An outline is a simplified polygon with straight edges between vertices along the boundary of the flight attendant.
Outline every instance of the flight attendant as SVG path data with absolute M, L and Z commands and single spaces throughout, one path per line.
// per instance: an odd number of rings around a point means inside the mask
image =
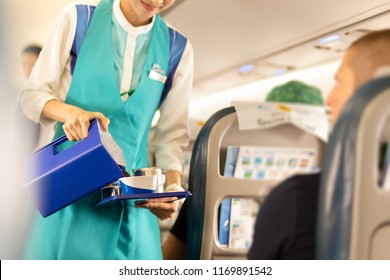
M 73 142 L 87 137 L 90 119 L 98 118 L 103 128 L 110 132 L 124 152 L 127 170 L 148 166 L 148 138 L 152 120 L 156 111 L 160 109 L 160 117 L 151 143 L 155 151 L 156 166 L 170 170 L 166 173 L 169 190 L 180 190 L 180 172 L 182 168 L 182 150 L 188 143 L 188 104 L 193 75 L 193 50 L 187 39 L 171 80 L 168 75 L 171 58 L 171 35 L 173 28 L 167 25 L 158 13 L 170 7 L 175 0 L 101 0 L 87 5 L 71 3 L 61 12 L 34 68 L 25 90 L 21 93 L 20 102 L 25 114 L 34 121 L 46 125 L 57 122 L 55 137 L 64 133 Z M 92 194 L 46 218 L 42 218 L 37 212 L 26 246 L 24 258 L 29 259 L 162 259 L 158 220 L 172 217 L 177 209 L 177 202 L 169 202 L 164 199 L 156 199 L 137 207 L 131 201 L 122 207 L 92 208 L 99 198 L 97 194 Z M 81 17 L 77 19 L 79 10 L 87 7 L 89 17 L 93 13 L 82 43 L 78 53 L 74 53 L 74 39 L 81 33 L 77 30 Z M 169 81 L 170 86 L 165 99 L 161 98 Z

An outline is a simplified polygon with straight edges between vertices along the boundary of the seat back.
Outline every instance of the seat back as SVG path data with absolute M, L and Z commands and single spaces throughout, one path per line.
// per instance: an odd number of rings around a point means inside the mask
M 191 160 L 189 180 L 189 189 L 193 195 L 188 201 L 188 259 L 246 259 L 247 249 L 233 249 L 220 246 L 218 239 L 218 208 L 223 199 L 233 197 L 253 198 L 260 202 L 264 199 L 269 192 L 278 182 L 274 180 L 252 180 L 226 177 L 222 176 L 228 146 L 265 146 L 295 148 L 311 148 L 318 151 L 315 161 L 318 166 L 322 161 L 324 146 L 324 142 L 318 138 L 290 124 L 286 124 L 271 128 L 259 130 L 239 130 L 237 115 L 233 106 L 221 110 L 214 114 L 205 124 L 201 130 L 194 144 Z
M 323 169 L 320 191 L 316 244 L 316 259 L 390 259 L 390 191 L 380 187 L 378 174 L 379 150 L 380 143 L 390 143 L 390 77 L 384 77 L 372 81 L 358 90 L 348 103 L 335 127 L 326 150 L 326 156 Z

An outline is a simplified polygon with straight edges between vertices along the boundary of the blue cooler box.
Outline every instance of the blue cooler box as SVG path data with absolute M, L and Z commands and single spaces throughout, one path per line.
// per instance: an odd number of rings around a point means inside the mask
M 93 192 L 98 190 L 124 176 L 121 168 L 118 163 L 108 151 L 111 148 L 104 145 L 104 139 L 107 138 L 108 132 L 101 132 L 97 120 L 92 120 L 88 137 L 63 150 L 64 145 L 72 144 L 65 136 L 61 137 L 34 153 L 28 156 L 24 160 L 24 167 L 26 171 L 24 187 L 31 197 L 43 217 L 46 217 Z M 111 137 L 111 144 L 113 143 L 120 149 Z

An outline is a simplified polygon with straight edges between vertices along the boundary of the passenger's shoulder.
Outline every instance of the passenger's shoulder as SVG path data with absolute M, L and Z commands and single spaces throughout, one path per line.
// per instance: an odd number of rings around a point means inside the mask
M 278 196 L 293 195 L 301 190 L 306 187 L 312 187 L 314 188 L 319 186 L 320 182 L 320 177 L 321 173 L 317 173 L 301 174 L 292 176 L 283 181 L 272 190 L 272 195 L 274 196 Z
M 317 183 L 318 182 L 319 184 L 321 173 L 319 172 L 315 172 L 317 173 L 300 174 L 290 177 L 289 182 L 289 183 L 293 185 L 298 184 L 304 184 L 304 185 Z

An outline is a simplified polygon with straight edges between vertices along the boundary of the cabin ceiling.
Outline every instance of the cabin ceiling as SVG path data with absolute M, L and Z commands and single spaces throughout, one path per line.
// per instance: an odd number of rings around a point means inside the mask
M 352 31 L 350 36 L 344 36 L 345 27 L 351 27 L 355 30 L 360 29 L 377 29 L 389 26 L 390 0 L 328 0 L 324 1 L 302 0 L 275 0 L 271 1 L 257 0 L 176 0 L 173 6 L 162 14 L 164 18 L 188 37 L 194 48 L 195 58 L 194 97 L 212 93 L 260 79 L 339 58 L 343 49 L 351 40 L 364 33 Z M 14 0 L 5 3 L 11 25 L 9 32 L 12 37 L 15 65 L 19 65 L 19 53 L 28 42 L 45 42 L 51 26 L 57 15 L 69 0 L 36 0 L 32 1 Z M 344 41 L 338 46 L 322 45 L 318 43 L 322 36 L 329 35 L 337 31 Z M 362 20 L 384 14 L 374 25 L 357 27 Z M 246 73 L 239 73 L 239 67 L 251 63 L 253 70 Z
M 324 36 L 345 27 L 359 23 L 362 19 L 385 13 L 390 11 L 390 1 L 378 0 L 331 0 L 323 1 L 301 0 L 290 1 L 282 0 L 265 1 L 261 0 L 176 0 L 174 6 L 163 15 L 166 20 L 187 36 L 193 45 L 195 58 L 194 95 L 202 95 L 212 93 L 252 81 L 304 67 L 310 66 L 339 58 L 342 54 L 342 50 L 352 41 L 363 33 L 355 32 L 349 36 L 342 35 L 343 42 L 337 47 L 337 51 L 328 51 L 320 48 L 319 39 Z M 373 24 L 368 28 L 377 29 L 390 26 L 390 17 L 388 13 L 386 19 L 382 19 L 380 24 Z M 253 71 L 245 73 L 239 73 L 239 67 L 247 64 L 253 64 Z M 328 46 L 322 46 L 329 50 Z M 294 51 L 290 50 L 295 47 Z

